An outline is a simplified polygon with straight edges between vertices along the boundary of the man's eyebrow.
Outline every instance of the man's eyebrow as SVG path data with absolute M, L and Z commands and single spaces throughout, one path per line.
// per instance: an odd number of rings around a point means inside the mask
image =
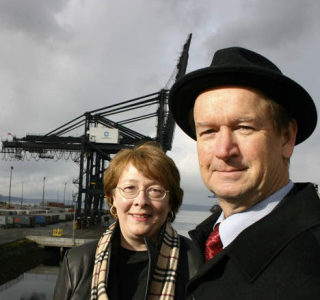
M 258 120 L 258 118 L 252 117 L 241 117 L 239 118 L 235 118 L 231 119 L 231 123 L 247 122 L 256 121 Z M 195 122 L 196 126 L 210 126 L 215 125 L 215 122 L 213 121 L 197 121 Z
M 258 119 L 254 117 L 241 117 L 243 118 L 239 118 L 235 119 L 235 121 L 240 122 L 246 122 L 255 121 Z
M 195 125 L 198 126 L 212 126 L 213 124 L 213 122 L 204 122 L 198 121 L 200 122 L 195 122 Z

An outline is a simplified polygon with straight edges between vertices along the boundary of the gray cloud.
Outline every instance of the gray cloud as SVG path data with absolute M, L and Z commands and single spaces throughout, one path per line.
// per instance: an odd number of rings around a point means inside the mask
M 209 65 L 214 51 L 219 48 L 234 45 L 249 47 L 264 54 L 278 65 L 283 72 L 303 85 L 315 99 L 319 111 L 320 77 L 317 57 L 320 50 L 318 15 L 320 11 L 319 2 L 315 0 L 300 1 L 270 0 L 209 1 L 181 0 L 174 1 L 146 0 L 93 1 L 89 0 L 73 1 L 1 0 L 0 5 L 0 138 L 6 139 L 8 131 L 21 137 L 28 133 L 45 133 L 87 111 L 160 90 L 166 84 L 176 64 L 183 44 L 189 33 L 193 32 L 188 71 Z M 70 161 L 50 162 L 13 162 L 0 160 L 0 194 L 7 194 L 10 166 L 14 165 L 14 195 L 20 195 L 21 182 L 25 181 L 25 194 L 39 196 L 43 175 L 48 178 L 47 193 L 55 197 L 65 181 L 69 184 L 78 173 L 77 166 Z M 202 183 L 198 170 L 195 143 L 176 128 L 172 152 L 167 153 L 174 158 L 181 172 L 186 202 L 207 202 L 209 194 Z M 320 137 L 318 129 L 308 141 L 297 147 L 291 165 L 291 173 L 294 180 L 320 181 L 317 171 L 320 163 L 318 155 Z M 138 130 L 143 130 L 144 124 L 137 124 Z
M 0 24 L 3 29 L 10 30 L 14 34 L 24 33 L 25 34 L 30 35 L 41 40 L 51 37 L 61 30 L 59 23 L 57 22 L 56 15 L 64 9 L 68 2 L 63 0 L 46 1 L 28 0 L 24 1 L 14 0 L 6 1 L 8 0 L 2 0 L 0 3 Z
M 278 1 L 239 1 L 242 5 L 237 8 L 237 14 L 229 15 L 226 20 L 222 19 L 218 27 L 216 35 L 209 36 L 205 43 L 205 47 L 208 49 L 213 46 L 217 47 L 229 45 L 238 45 L 271 51 L 280 51 L 288 46 L 294 44 L 304 46 L 303 43 L 299 43 L 300 40 L 305 40 L 308 35 L 313 34 L 315 35 L 320 26 L 316 12 L 320 12 L 320 3 L 316 1 L 301 1 L 297 0 L 291 1 L 280 0 Z

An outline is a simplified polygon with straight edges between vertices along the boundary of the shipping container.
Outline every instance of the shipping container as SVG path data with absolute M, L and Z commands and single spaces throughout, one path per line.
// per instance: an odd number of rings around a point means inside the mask
M 10 209 L 0 209 L 0 214 L 3 215 L 15 215 L 18 213 L 14 210 Z
M 0 227 L 3 228 L 8 228 L 13 227 L 13 216 L 9 215 L 0 215 Z
M 47 217 L 44 215 L 34 215 L 35 219 L 35 225 L 45 226 L 47 223 Z
M 50 219 L 50 224 L 55 224 L 59 222 L 59 216 L 58 214 L 50 213 L 45 216 L 48 216 Z
M 22 215 L 16 215 L 18 216 L 14 216 L 13 219 L 14 226 L 19 227 L 34 227 L 35 225 L 35 218 L 34 216 Z
M 59 215 L 59 220 L 60 222 L 71 221 L 73 218 L 73 213 L 65 212 L 61 213 Z
M 59 221 L 62 222 L 66 221 L 67 219 L 67 214 L 65 213 L 59 213 Z

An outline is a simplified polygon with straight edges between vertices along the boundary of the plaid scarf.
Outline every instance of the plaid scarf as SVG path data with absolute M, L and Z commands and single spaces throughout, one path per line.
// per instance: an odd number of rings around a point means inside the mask
M 179 255 L 179 238 L 177 232 L 172 228 L 171 224 L 167 222 L 165 230 L 162 236 L 162 241 L 160 251 L 158 257 L 156 266 L 153 272 L 151 285 L 148 294 L 148 300 L 174 300 L 175 284 L 177 276 L 177 271 Z M 101 238 L 98 244 L 95 256 L 95 260 L 91 288 L 91 300 L 108 300 L 107 292 L 107 282 L 106 273 L 108 268 L 110 251 L 109 247 L 110 241 L 116 226 L 116 222 L 109 227 Z

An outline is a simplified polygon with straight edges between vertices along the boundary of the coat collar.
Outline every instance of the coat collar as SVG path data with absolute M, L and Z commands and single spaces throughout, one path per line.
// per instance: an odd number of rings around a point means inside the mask
M 254 281 L 263 270 L 286 245 L 293 239 L 302 232 L 316 225 L 320 225 L 320 200 L 312 184 L 304 183 L 297 183 L 291 191 L 272 212 L 251 226 L 246 229 L 227 247 L 216 257 L 202 266 L 193 281 L 210 271 L 213 267 L 229 257 L 237 265 L 244 275 L 249 281 Z M 190 233 L 191 237 L 204 245 L 205 236 L 210 228 L 219 215 L 217 213 L 211 216 Z
M 199 248 L 199 249 L 203 254 L 204 250 L 204 246 L 207 239 L 213 228 L 213 226 L 216 221 L 220 215 L 222 211 L 219 205 L 215 205 L 211 208 L 212 214 L 213 215 L 211 215 L 196 227 L 195 229 L 188 232 L 190 236 L 195 243 Z

